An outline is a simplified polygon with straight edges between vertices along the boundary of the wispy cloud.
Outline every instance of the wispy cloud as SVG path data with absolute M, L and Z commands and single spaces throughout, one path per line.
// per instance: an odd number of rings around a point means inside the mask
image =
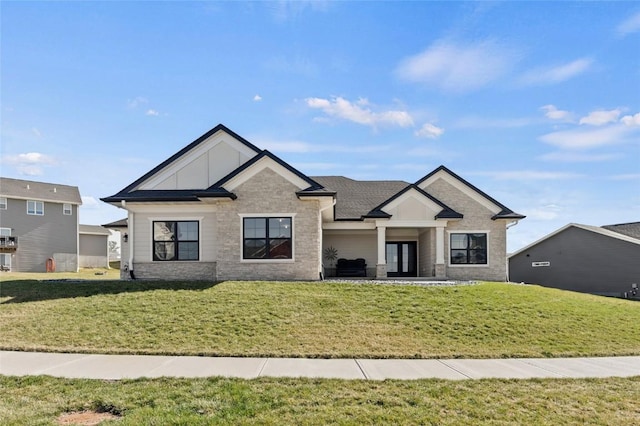
M 262 97 L 260 95 L 256 94 L 253 98 L 254 103 L 255 102 L 259 102 L 262 101 Z
M 611 180 L 624 181 L 630 180 L 632 181 L 636 181 L 640 182 L 640 173 L 631 173 L 629 174 L 623 174 L 615 175 L 610 177 Z
M 571 163 L 586 162 L 601 162 L 614 160 L 621 157 L 621 154 L 613 153 L 609 153 L 595 154 L 571 151 L 558 151 L 550 153 L 538 157 L 540 160 Z
M 375 128 L 380 125 L 387 125 L 403 127 L 409 127 L 414 125 L 413 119 L 407 111 L 399 110 L 391 110 L 373 111 L 372 106 L 367 99 L 361 98 L 355 103 L 341 97 L 334 97 L 330 99 L 318 98 L 309 98 L 305 99 L 307 106 L 314 109 L 318 109 L 324 112 L 327 116 L 349 121 Z
M 322 152 L 345 153 L 371 153 L 387 151 L 392 148 L 388 145 L 372 145 L 370 144 L 361 146 L 355 145 L 314 144 L 301 141 L 288 141 L 271 139 L 258 136 L 255 136 L 250 139 L 259 146 L 272 152 L 277 153 L 307 153 Z
M 150 116 L 158 116 L 159 114 L 160 113 L 156 110 L 152 109 L 148 109 L 145 114 L 145 115 Z
M 618 125 L 614 126 L 610 126 L 593 129 L 573 129 L 553 132 L 543 135 L 539 138 L 542 142 L 564 149 L 588 149 L 618 144 L 623 142 L 629 131 L 625 126 Z
M 81 196 L 82 202 L 82 208 L 85 209 L 93 209 L 97 208 L 101 205 L 95 197 L 91 196 Z
M 463 117 L 454 122 L 454 127 L 459 128 L 475 128 L 479 129 L 488 128 L 516 128 L 529 126 L 541 120 L 527 117 L 505 118 L 504 119 L 498 118 L 491 118 L 472 116 L 468 117 Z
M 563 82 L 575 77 L 589 70 L 593 63 L 593 60 L 589 58 L 581 58 L 570 62 L 548 67 L 543 67 L 534 69 L 524 74 L 519 80 L 522 85 L 550 85 Z
M 294 58 L 287 58 L 283 56 L 276 56 L 278 57 L 273 57 L 264 62 L 263 67 L 268 70 L 282 73 L 299 75 L 307 77 L 314 77 L 320 74 L 320 67 L 313 61 L 307 57 L 297 56 Z
M 487 176 L 497 180 L 523 180 L 527 181 L 540 180 L 549 180 L 572 179 L 581 178 L 583 175 L 575 173 L 565 172 L 547 171 L 525 170 L 515 170 L 513 171 L 504 171 L 482 172 L 468 173 L 471 174 L 481 176 Z
M 640 32 L 640 12 L 638 12 L 632 15 L 622 22 L 616 27 L 616 32 L 618 36 L 623 37 L 636 32 Z
M 444 129 L 436 126 L 430 123 L 425 123 L 419 130 L 415 131 L 415 135 L 419 137 L 434 139 L 440 137 L 444 133 Z
M 148 104 L 148 100 L 144 97 L 140 96 L 135 97 L 135 98 L 127 100 L 127 107 L 130 109 L 134 109 L 139 107 L 140 106 Z
M 439 40 L 422 52 L 403 60 L 396 69 L 397 76 L 403 80 L 410 82 L 434 86 L 446 91 L 459 92 L 466 92 L 479 89 L 497 80 L 507 73 L 516 60 L 516 56 L 512 50 L 493 41 L 489 40 L 464 45 L 460 45 L 446 40 Z
M 315 12 L 325 12 L 328 8 L 329 3 L 327 1 L 317 0 L 301 0 L 291 1 L 279 0 L 281 1 L 267 2 L 263 3 L 269 8 L 274 19 L 279 22 L 284 22 L 297 19 L 302 15 L 308 11 Z
M 31 152 L 29 153 L 25 153 L 14 155 L 7 155 L 2 158 L 2 163 L 13 166 L 20 174 L 30 176 L 38 176 L 44 174 L 44 166 L 52 166 L 58 163 L 55 158 L 48 155 L 36 152 Z
M 555 120 L 570 120 L 572 115 L 569 111 L 559 110 L 556 106 L 549 104 L 550 105 L 545 105 L 540 108 L 541 110 L 545 111 L 545 116 L 550 119 Z
M 622 117 L 621 121 L 624 125 L 629 126 L 629 127 L 640 126 L 640 113 L 636 113 L 635 115 L 629 115 Z
M 600 110 L 594 111 L 579 120 L 579 124 L 584 124 L 596 126 L 600 126 L 614 122 L 618 121 L 618 119 L 622 111 L 619 109 L 614 109 L 612 110 Z

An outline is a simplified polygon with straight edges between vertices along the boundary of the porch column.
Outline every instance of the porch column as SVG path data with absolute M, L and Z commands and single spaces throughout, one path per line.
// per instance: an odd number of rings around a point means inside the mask
M 438 277 L 444 277 L 446 274 L 445 262 L 444 251 L 444 227 L 438 226 L 436 229 L 436 251 L 435 274 Z
M 376 268 L 376 278 L 387 278 L 386 263 L 386 227 L 382 226 L 377 226 L 377 240 L 378 258 Z

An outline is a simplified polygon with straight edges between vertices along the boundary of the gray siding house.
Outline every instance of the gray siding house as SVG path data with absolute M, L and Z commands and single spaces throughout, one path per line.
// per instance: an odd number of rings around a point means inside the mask
M 127 212 L 126 228 L 121 228 L 121 276 L 126 278 L 227 280 L 231 279 L 314 280 L 337 273 L 353 273 L 372 278 L 398 277 L 506 280 L 506 242 L 508 225 L 523 218 L 444 166 L 440 166 L 414 183 L 399 181 L 360 181 L 341 176 L 309 177 L 266 150 L 262 150 L 224 126 L 218 125 L 117 193 L 102 200 Z M 118 224 L 104 225 L 114 229 Z
M 55 266 L 56 271 L 67 272 L 74 272 L 78 270 L 79 223 L 78 215 L 81 198 L 78 187 L 72 186 L 6 178 L 2 177 L 0 181 L 0 263 L 3 269 L 21 272 L 45 272 Z
M 109 257 L 108 238 L 110 235 L 110 231 L 102 226 L 94 225 L 80 225 L 79 226 L 79 267 L 84 268 L 109 268 Z
M 630 291 L 633 283 L 640 285 L 640 237 L 640 222 L 598 227 L 571 223 L 512 254 L 509 258 L 509 277 L 511 281 L 528 283 L 568 290 L 608 296 L 620 296 L 625 292 Z

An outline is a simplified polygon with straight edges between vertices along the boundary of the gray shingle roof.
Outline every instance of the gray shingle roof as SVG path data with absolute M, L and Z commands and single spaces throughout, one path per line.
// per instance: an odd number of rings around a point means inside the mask
M 84 225 L 80 224 L 79 227 L 79 233 L 82 234 L 92 234 L 109 236 L 111 232 L 107 229 L 99 225 Z
M 635 238 L 640 239 L 640 222 L 631 222 L 633 223 L 628 223 L 609 225 L 602 226 L 602 228 L 616 232 L 625 235 Z
M 63 203 L 67 203 L 80 205 L 82 202 L 78 187 L 66 185 L 48 183 L 10 178 L 0 177 L 0 197 Z
M 335 216 L 336 219 L 347 219 L 360 220 L 362 217 L 409 185 L 409 183 L 402 181 L 358 181 L 341 176 L 321 176 L 311 178 L 324 187 L 337 193 L 336 197 Z

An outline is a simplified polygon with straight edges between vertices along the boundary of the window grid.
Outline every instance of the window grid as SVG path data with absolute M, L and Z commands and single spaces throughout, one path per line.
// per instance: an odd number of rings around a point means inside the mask
M 30 215 L 36 215 L 40 216 L 44 215 L 44 202 L 41 201 L 29 200 L 27 202 L 27 214 Z
M 3 197 L 0 197 L 0 210 L 6 210 L 7 208 L 7 198 Z
M 199 260 L 199 221 L 153 221 L 153 257 L 154 261 L 195 261 Z
M 292 259 L 292 217 L 251 217 L 243 219 L 243 259 Z
M 66 215 L 72 215 L 72 208 L 71 204 L 65 203 L 63 205 L 63 214 Z
M 450 235 L 450 258 L 451 264 L 460 265 L 478 265 L 487 264 L 487 233 L 470 233 L 466 234 L 462 233 L 456 233 Z

